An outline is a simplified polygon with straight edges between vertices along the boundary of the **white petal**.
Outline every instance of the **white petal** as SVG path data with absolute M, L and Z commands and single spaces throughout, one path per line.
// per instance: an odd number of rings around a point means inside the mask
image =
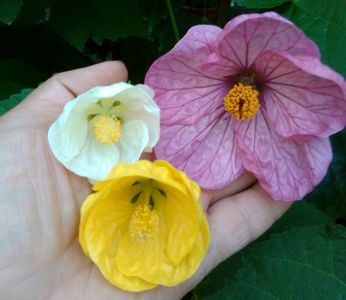
M 119 159 L 119 153 L 117 147 L 113 144 L 107 145 L 99 143 L 94 137 L 91 133 L 90 133 L 84 146 L 79 156 L 78 156 L 66 164 L 65 166 L 72 171 L 78 175 L 87 177 L 91 180 L 100 180 L 105 178 L 109 173 L 114 165 L 118 163 Z
M 124 82 L 119 82 L 109 86 L 98 86 L 91 89 L 84 93 L 79 95 L 75 100 L 76 102 L 75 106 L 75 110 L 82 114 L 94 107 L 94 113 L 100 113 L 96 110 L 100 108 L 95 105 L 98 100 L 111 98 L 115 96 L 119 93 L 124 91 L 134 86 Z
M 118 96 L 118 98 L 126 108 L 126 115 L 123 116 L 125 121 L 134 120 L 142 120 L 146 125 L 149 131 L 149 138 L 148 143 L 146 146 L 146 151 L 151 149 L 157 142 L 159 138 L 160 132 L 160 110 L 158 106 L 154 101 L 152 97 L 148 93 L 148 87 L 143 88 L 145 85 L 137 85 L 132 88 L 122 92 Z
M 147 85 L 143 84 L 139 84 L 135 86 L 139 88 L 140 88 L 146 92 L 153 100 L 155 95 L 155 94 L 154 90 Z
M 133 87 L 133 85 L 123 82 L 119 82 L 108 86 L 101 86 L 95 87 L 92 89 L 88 91 L 90 93 L 95 96 L 99 98 L 107 98 L 112 97 L 125 90 Z
M 85 142 L 87 134 L 88 128 L 88 124 L 87 120 L 79 115 L 75 115 L 70 117 L 62 126 L 60 126 L 62 132 L 61 141 L 61 152 L 63 156 L 67 159 L 71 159 L 79 154 Z
M 159 114 L 159 108 L 153 100 L 153 91 L 148 87 L 144 85 L 140 85 L 134 86 L 125 82 L 121 82 L 110 86 L 100 87 L 96 87 L 80 95 L 75 99 L 69 102 L 65 105 L 64 110 L 56 122 L 54 122 L 49 130 L 48 139 L 54 155 L 67 168 L 78 175 L 87 177 L 91 180 L 100 180 L 106 177 L 114 165 L 120 161 L 133 162 L 139 159 L 143 151 L 150 151 L 157 141 L 159 137 L 159 129 L 160 125 Z M 109 145 L 100 144 L 95 138 L 94 134 L 91 129 L 92 123 L 88 122 L 88 116 L 94 114 L 100 114 L 105 115 L 114 114 L 124 119 L 124 124 L 122 130 L 122 137 L 118 143 Z M 114 106 L 114 100 L 120 101 L 122 105 Z M 102 105 L 97 104 L 98 100 L 102 100 Z
M 61 149 L 61 137 L 62 135 L 60 126 L 58 120 L 56 120 L 50 127 L 48 131 L 48 142 L 52 151 L 54 155 L 60 162 L 64 163 L 64 159 L 63 161 L 60 147 Z
M 51 126 L 48 132 L 48 141 L 51 148 L 56 158 L 64 164 L 66 162 L 72 159 L 77 156 L 80 152 L 85 142 L 87 133 L 87 129 L 88 125 L 86 120 L 78 115 L 73 115 L 67 118 L 70 114 L 68 109 L 64 109 L 63 113 Z M 67 119 L 64 123 L 62 120 L 64 119 Z
M 64 106 L 62 114 L 59 116 L 58 120 L 60 124 L 64 124 L 69 117 L 72 110 L 75 107 L 76 103 L 76 99 L 73 100 L 68 102 Z
M 149 136 L 148 129 L 146 125 L 143 121 L 139 120 L 133 120 L 124 124 L 122 130 L 122 137 L 117 145 L 120 153 L 120 160 L 124 162 L 129 162 L 129 163 L 137 161 L 148 143 Z

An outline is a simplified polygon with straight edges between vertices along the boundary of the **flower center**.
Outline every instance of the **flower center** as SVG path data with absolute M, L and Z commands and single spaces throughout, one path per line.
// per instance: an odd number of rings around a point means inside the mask
M 139 204 L 134 211 L 131 217 L 129 225 L 129 230 L 130 236 L 134 241 L 142 243 L 148 239 L 152 238 L 158 234 L 159 230 L 159 217 L 156 211 L 150 208 L 148 204 Z
M 95 135 L 97 140 L 102 144 L 109 144 L 116 143 L 120 140 L 121 136 L 121 123 L 118 118 L 114 115 L 100 115 L 95 117 L 94 130 Z
M 240 82 L 232 87 L 228 93 L 224 98 L 224 107 L 226 111 L 237 119 L 241 121 L 252 118 L 257 112 L 260 106 L 259 98 L 259 93 L 256 89 L 249 85 L 244 84 Z

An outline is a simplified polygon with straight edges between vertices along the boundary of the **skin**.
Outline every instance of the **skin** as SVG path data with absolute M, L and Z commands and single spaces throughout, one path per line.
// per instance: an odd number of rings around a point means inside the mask
M 121 62 L 106 62 L 85 68 L 66 72 L 55 75 L 30 94 L 21 104 L 0 118 L 0 282 L 0 294 L 5 299 L 179 299 L 192 289 L 214 268 L 221 262 L 244 247 L 265 232 L 289 207 L 289 203 L 274 201 L 264 192 L 251 174 L 245 174 L 230 186 L 218 191 L 203 191 L 201 201 L 209 221 L 211 232 L 211 244 L 207 255 L 195 275 L 187 281 L 175 287 L 159 287 L 149 291 L 140 293 L 127 293 L 111 285 L 103 278 L 95 265 L 84 255 L 78 242 L 78 229 L 81 203 L 91 191 L 90 185 L 86 179 L 77 176 L 64 168 L 55 158 L 50 151 L 47 140 L 48 128 L 61 112 L 65 103 L 81 93 L 95 86 L 104 85 L 127 80 L 127 70 Z

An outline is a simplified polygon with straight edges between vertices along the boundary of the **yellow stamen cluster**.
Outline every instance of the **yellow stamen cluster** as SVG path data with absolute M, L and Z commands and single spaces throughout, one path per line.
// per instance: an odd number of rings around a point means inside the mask
M 226 111 L 237 119 L 241 121 L 252 118 L 257 112 L 260 106 L 259 97 L 259 92 L 250 85 L 245 85 L 242 83 L 238 83 L 233 86 L 225 97 L 224 100 L 224 107 Z
M 145 204 L 141 204 L 136 207 L 133 213 L 129 225 L 129 230 L 130 236 L 134 241 L 142 243 L 158 234 L 159 230 L 159 216 L 155 210 L 150 209 L 149 205 Z
M 114 115 L 101 115 L 96 117 L 94 125 L 94 132 L 97 140 L 102 144 L 109 144 L 116 143 L 120 140 L 121 136 L 121 124 L 117 117 Z

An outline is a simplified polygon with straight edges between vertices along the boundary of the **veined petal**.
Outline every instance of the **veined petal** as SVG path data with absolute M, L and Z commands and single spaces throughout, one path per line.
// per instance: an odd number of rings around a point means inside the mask
M 157 158 L 167 160 L 175 166 L 186 173 L 189 177 L 198 182 L 200 186 L 206 189 L 213 189 L 222 188 L 237 178 L 243 171 L 237 147 L 234 140 L 232 128 L 230 126 L 230 116 L 225 112 L 223 107 L 220 107 L 209 115 L 205 116 L 193 125 L 187 126 L 183 125 L 165 126 L 161 126 L 161 136 L 159 141 L 155 148 L 155 153 Z
M 107 145 L 101 144 L 94 138 L 92 134 L 89 134 L 82 150 L 79 155 L 70 161 L 65 163 L 65 167 L 69 169 L 78 175 L 87 177 L 93 180 L 100 180 L 104 178 L 108 175 L 112 168 L 119 160 L 119 152 L 117 146 L 114 144 L 109 144 Z
M 155 100 L 159 104 L 161 111 L 161 124 L 165 125 L 180 124 L 192 124 L 202 117 L 215 109 L 222 101 L 223 96 L 227 93 L 224 86 L 224 80 L 217 76 L 210 76 L 202 72 L 201 67 L 205 60 L 212 52 L 212 46 L 221 29 L 215 26 L 207 25 L 200 25 L 191 28 L 188 32 L 174 48 L 167 54 L 158 59 L 151 67 L 146 75 L 145 83 L 154 89 L 155 93 Z
M 346 124 L 346 96 L 343 91 L 346 85 L 342 77 L 324 65 L 316 58 L 305 56 L 294 56 L 284 53 L 269 51 L 261 54 L 255 66 L 257 72 L 265 81 L 265 87 L 262 95 L 263 103 L 266 109 L 271 112 L 267 114 L 274 130 L 281 135 L 287 137 L 304 134 L 326 137 L 344 128 Z
M 247 71 L 253 64 L 261 52 L 269 50 L 284 51 L 287 53 L 298 55 L 306 55 L 319 57 L 319 51 L 317 47 L 312 41 L 307 38 L 303 32 L 288 21 L 272 11 L 271 13 L 243 15 L 235 18 L 228 23 L 222 33 L 218 38 L 216 42 L 216 51 L 220 59 L 215 63 L 215 67 L 219 66 L 220 70 L 225 69 L 225 65 L 232 71 L 237 69 L 241 71 Z
M 259 111 L 253 120 L 246 122 L 242 122 L 236 130 L 236 137 L 240 150 L 244 167 L 255 174 L 263 188 L 276 200 L 292 201 L 301 199 L 317 185 L 322 180 L 326 173 L 332 157 L 330 142 L 328 138 L 307 137 L 301 136 L 294 139 L 283 138 L 273 131 L 268 123 L 267 118 L 263 111 Z
M 149 138 L 149 133 L 147 125 L 141 120 L 133 120 L 125 123 L 122 128 L 122 135 L 121 139 L 117 145 L 116 145 L 119 150 L 120 154 L 121 152 L 120 161 L 130 162 L 134 162 L 139 159 L 141 154 L 147 145 Z

